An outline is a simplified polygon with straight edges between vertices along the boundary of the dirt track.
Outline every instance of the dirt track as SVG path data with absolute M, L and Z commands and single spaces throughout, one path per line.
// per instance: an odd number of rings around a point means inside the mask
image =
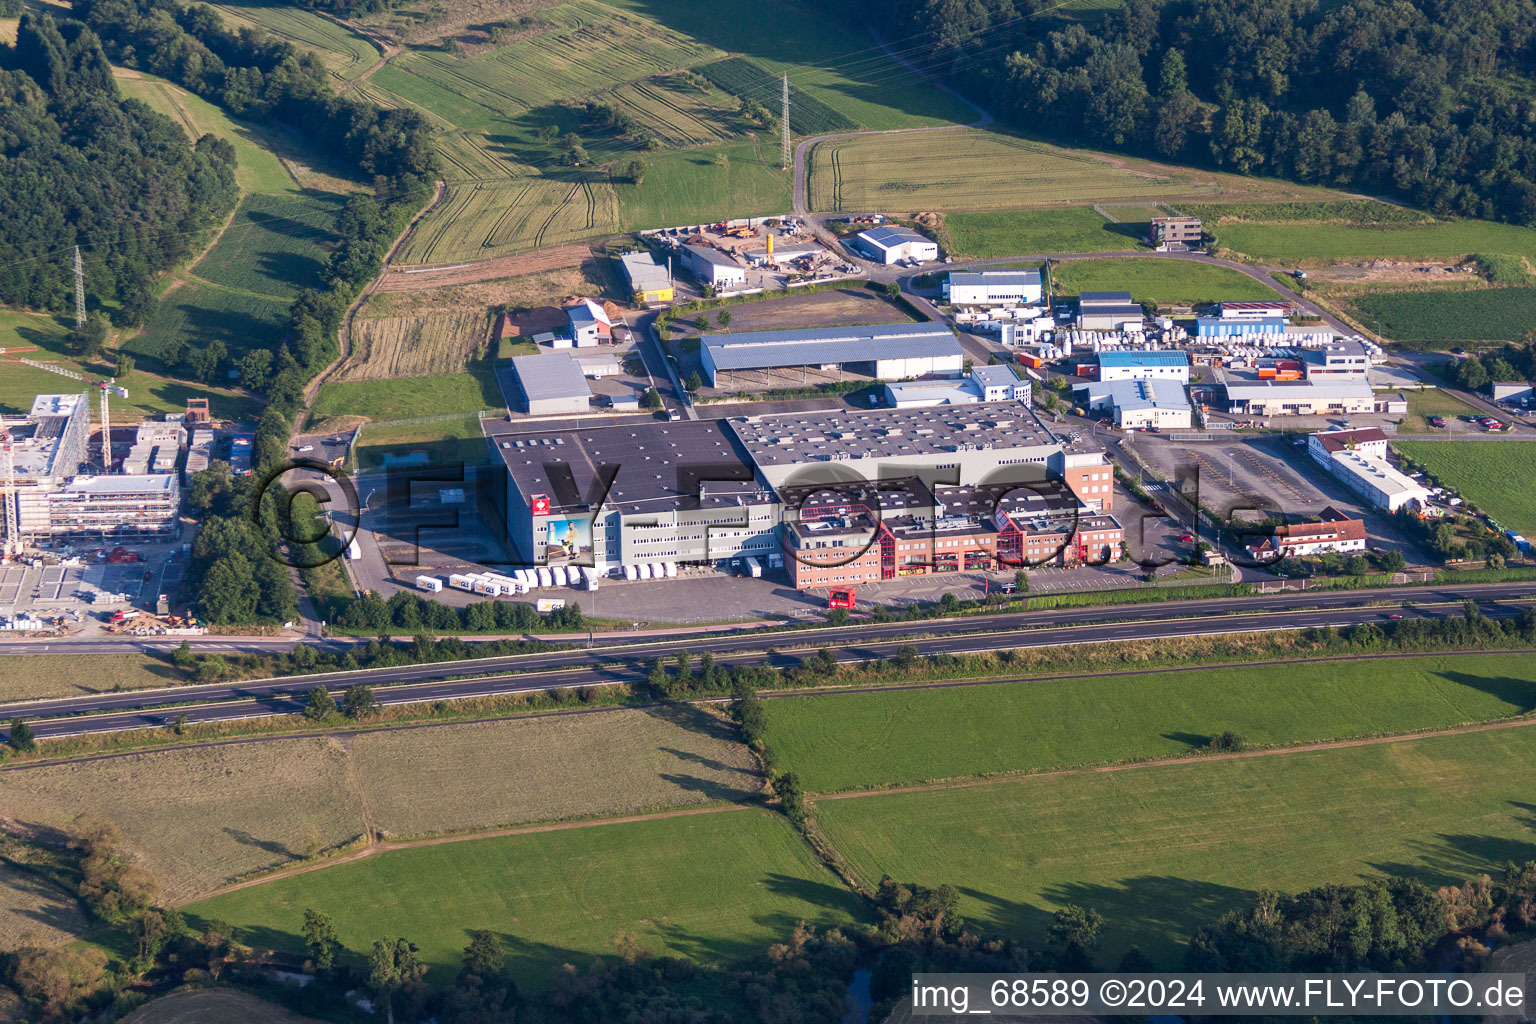
M 391 266 L 380 277 L 374 290 L 378 292 L 397 292 L 422 291 L 448 286 L 492 280 L 575 266 L 593 258 L 592 249 L 583 245 L 568 245 L 539 250 L 500 258 L 428 269 Z

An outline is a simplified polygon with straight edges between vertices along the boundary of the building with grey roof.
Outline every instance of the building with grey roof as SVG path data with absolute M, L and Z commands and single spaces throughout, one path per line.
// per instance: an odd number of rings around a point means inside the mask
M 592 393 L 581 365 L 566 352 L 541 353 L 515 357 L 511 360 L 512 370 L 522 407 L 527 413 L 544 415 L 581 413 L 588 410 Z
M 1109 331 L 1123 330 L 1127 325 L 1140 324 L 1145 316 L 1140 305 L 1134 303 L 1130 292 L 1088 291 L 1080 294 L 1078 299 L 1079 305 L 1078 327 L 1084 330 Z
M 938 244 L 913 229 L 898 225 L 883 225 L 860 233 L 855 237 L 859 247 L 874 260 L 887 264 L 893 264 L 903 260 L 927 261 L 937 259 L 939 255 Z
M 685 269 L 702 283 L 721 288 L 744 285 L 746 277 L 745 269 L 728 254 L 713 247 L 695 244 L 685 244 L 680 248 Z
M 709 386 L 735 386 L 737 375 L 759 373 L 766 377 L 768 371 L 798 369 L 805 373 L 812 369 L 850 372 L 885 381 L 936 374 L 958 374 L 964 366 L 964 352 L 951 330 L 945 324 L 929 322 L 705 335 L 701 337 L 701 363 Z
M 619 260 L 634 300 L 643 305 L 654 302 L 669 301 L 674 297 L 670 266 L 658 265 L 649 251 L 620 255 Z
M 1371 413 L 1375 408 L 1375 396 L 1368 381 L 1321 383 L 1314 380 L 1296 381 L 1253 380 L 1229 377 L 1224 385 L 1229 411 L 1235 414 L 1266 416 L 1289 415 L 1317 415 Z
M 947 275 L 943 287 L 944 300 L 952 305 L 963 306 L 967 305 L 1006 306 L 1024 304 L 1031 305 L 1041 303 L 1043 296 L 1042 280 L 1039 270 L 1014 270 L 1010 271 L 990 271 L 952 272 Z
M 1124 379 L 1080 384 L 1074 390 L 1074 400 L 1092 412 L 1109 412 L 1116 426 L 1128 429 L 1188 429 L 1192 423 L 1192 408 L 1183 386 L 1175 381 L 1156 379 Z

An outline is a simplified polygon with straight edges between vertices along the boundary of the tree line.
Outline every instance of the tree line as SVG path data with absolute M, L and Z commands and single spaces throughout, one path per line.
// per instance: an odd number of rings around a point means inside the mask
M 177 123 L 136 100 L 121 98 L 98 33 L 77 21 L 29 11 L 20 18 L 15 46 L 0 44 L 0 286 L 0 302 L 53 310 L 71 308 L 74 300 L 72 249 L 78 245 L 86 262 L 88 294 L 93 306 L 110 306 L 113 320 L 124 327 L 140 325 L 153 307 L 150 278 L 185 258 L 202 232 L 226 216 L 238 199 L 233 146 L 208 134 L 190 143 Z
M 895 0 L 886 13 L 898 36 L 928 43 L 927 64 L 1014 124 L 1061 140 L 1250 174 L 1393 193 L 1435 213 L 1536 224 L 1536 98 L 1530 83 L 1536 52 L 1536 8 L 1524 0 L 1495 0 L 1470 6 L 1445 0 L 1355 0 L 1333 5 L 1306 0 L 1129 0 L 1092 24 L 1054 13 L 1047 0 L 971 0 L 965 3 Z M 842 11 L 862 22 L 863 5 L 843 0 Z

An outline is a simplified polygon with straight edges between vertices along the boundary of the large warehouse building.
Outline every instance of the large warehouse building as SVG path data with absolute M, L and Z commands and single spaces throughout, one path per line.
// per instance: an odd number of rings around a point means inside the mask
M 929 261 L 938 259 L 939 251 L 938 244 L 913 229 L 897 225 L 885 225 L 865 231 L 856 236 L 860 248 L 874 260 L 889 265 L 905 260 Z
M 670 301 L 674 298 L 674 287 L 669 266 L 658 265 L 648 251 L 620 255 L 620 262 L 628 283 L 634 301 L 641 306 Z
M 699 282 L 720 289 L 742 286 L 746 280 L 746 270 L 723 251 L 709 246 L 694 244 L 685 244 L 681 249 L 684 266 Z
M 974 305 L 989 306 L 1033 305 L 1041 303 L 1043 296 L 1042 280 L 1039 270 L 1009 271 L 950 272 L 947 276 L 943 287 L 944 302 L 959 306 Z
M 1139 328 L 1144 322 L 1144 312 L 1141 306 L 1133 301 L 1130 292 L 1105 292 L 1090 291 L 1079 294 L 1079 306 L 1078 327 L 1083 330 L 1113 332 Z
M 704 335 L 701 339 L 701 361 L 708 385 L 731 387 L 740 382 L 769 381 L 773 371 L 800 371 L 806 381 L 810 370 L 849 372 L 881 380 L 896 380 L 936 374 L 958 374 L 963 368 L 965 354 L 951 330 L 941 323 L 909 323 L 901 324 Z
M 1375 428 L 1314 433 L 1308 439 L 1308 450 L 1312 458 L 1373 505 L 1391 512 L 1411 503 L 1428 504 L 1429 489 L 1391 466 L 1387 459 L 1388 440 L 1386 434 Z
M 567 353 L 553 352 L 514 357 L 511 361 L 512 369 L 523 410 L 534 415 L 552 415 L 582 413 L 589 409 L 592 393 L 581 365 Z
M 1313 381 L 1241 381 L 1230 379 L 1224 384 L 1229 409 L 1232 414 L 1262 416 L 1351 414 L 1372 413 L 1375 408 L 1375 395 L 1366 381 L 1318 383 Z
M 1133 380 L 1162 380 L 1175 382 L 1181 385 L 1189 383 L 1190 367 L 1188 354 L 1180 351 L 1132 351 L 1118 350 L 1100 352 L 1098 361 L 1099 381 L 1106 382 Z
M 1147 380 L 1117 380 L 1077 385 L 1074 390 L 1074 401 L 1094 413 L 1108 412 L 1117 426 L 1126 429 L 1188 429 L 1192 423 L 1192 408 L 1182 385 L 1174 381 L 1151 379 Z
M 802 520 L 805 495 L 847 489 L 885 491 L 892 481 L 921 476 L 924 487 L 948 488 L 942 514 L 954 516 L 964 488 L 984 488 L 1013 494 L 1041 538 L 1063 539 L 1059 515 L 1101 517 L 1113 508 L 1113 474 L 1102 449 L 1084 441 L 1063 443 L 1027 409 L 1012 401 L 953 408 L 790 413 L 719 421 L 645 422 L 542 433 L 489 434 L 508 471 L 507 523 L 517 551 L 532 565 L 579 564 L 611 571 L 627 566 L 670 561 L 708 563 L 755 556 L 772 565 L 781 558 L 781 520 Z M 1090 547 L 1108 542 L 1094 532 L 1080 538 Z M 1077 546 L 1067 560 L 1087 558 Z

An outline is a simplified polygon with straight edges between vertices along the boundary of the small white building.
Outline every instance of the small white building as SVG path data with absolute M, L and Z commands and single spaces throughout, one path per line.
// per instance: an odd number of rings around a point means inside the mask
M 700 282 L 721 289 L 746 284 L 746 271 L 731 256 L 720 250 L 708 246 L 690 244 L 682 246 L 682 255 L 685 268 Z
M 1106 351 L 1099 354 L 1099 380 L 1106 382 L 1129 380 L 1164 380 L 1184 384 L 1189 383 L 1190 367 L 1188 355 L 1181 351 Z
M 897 225 L 884 225 L 860 233 L 856 237 L 861 248 L 874 260 L 889 265 L 904 260 L 930 261 L 938 259 L 939 251 L 937 243 L 913 229 Z
M 590 299 L 582 298 L 566 307 L 571 340 L 575 348 L 594 347 L 602 343 L 612 342 L 612 323 L 606 312 L 600 304 Z
M 1005 365 L 974 366 L 969 376 L 981 394 L 981 400 L 989 402 L 1011 400 L 1026 402 L 1030 400 L 1031 383 L 1018 377 L 1011 368 Z
M 944 302 L 958 306 L 990 306 L 1035 305 L 1041 303 L 1043 296 L 1041 276 L 1038 270 L 1010 271 L 951 272 L 947 276 L 943 288 Z
M 582 413 L 589 409 L 592 392 L 580 365 L 571 354 L 550 352 L 515 357 L 511 360 L 513 372 L 524 400 L 524 407 L 528 413 L 544 415 Z
M 1027 405 L 1032 399 L 1033 382 L 1019 379 L 1008 366 L 975 366 L 967 378 L 933 379 L 887 383 L 884 389 L 884 406 L 899 409 L 1005 401 L 1018 401 Z

